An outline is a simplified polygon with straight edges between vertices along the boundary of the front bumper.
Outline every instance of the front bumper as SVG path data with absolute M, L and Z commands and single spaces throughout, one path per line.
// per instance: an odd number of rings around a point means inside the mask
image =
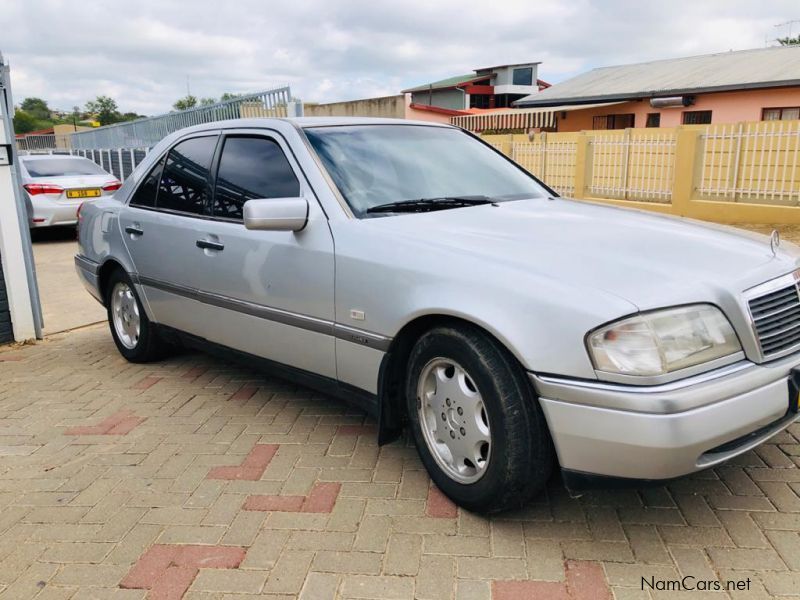
M 768 364 L 759 365 L 745 361 L 699 376 L 668 384 L 653 386 L 638 386 L 579 381 L 531 374 L 531 378 L 540 398 L 562 469 L 568 472 L 594 476 L 642 480 L 670 479 L 717 465 L 762 443 L 797 420 L 800 415 L 790 410 L 789 378 L 791 370 L 800 364 L 800 355 L 796 354 Z

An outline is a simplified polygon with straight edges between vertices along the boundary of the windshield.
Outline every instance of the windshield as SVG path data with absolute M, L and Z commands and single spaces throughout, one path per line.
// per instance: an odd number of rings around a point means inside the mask
M 31 177 L 46 177 L 69 176 L 94 175 L 108 175 L 107 172 L 90 160 L 82 158 L 60 158 L 56 159 L 47 159 L 23 160 L 26 168 Z
M 412 200 L 472 197 L 485 197 L 495 201 L 512 200 L 545 196 L 549 193 L 530 176 L 487 146 L 459 129 L 416 125 L 359 125 L 352 126 L 306 128 L 305 133 L 336 185 L 356 216 L 382 216 L 392 211 L 367 213 L 370 208 L 386 204 Z M 464 206 L 452 203 L 451 207 Z

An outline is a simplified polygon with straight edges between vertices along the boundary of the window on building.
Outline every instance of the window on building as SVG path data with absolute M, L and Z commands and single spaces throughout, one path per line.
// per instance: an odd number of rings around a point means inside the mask
M 300 192 L 299 183 L 283 151 L 275 141 L 260 137 L 227 137 L 224 143 L 217 174 L 213 206 L 213 216 L 238 220 L 242 219 L 244 202 L 251 199 L 297 197 Z
M 646 121 L 646 127 L 651 128 L 656 128 L 660 127 L 660 113 L 648 113 Z
M 491 95 L 483 94 L 470 94 L 469 98 L 470 100 L 470 108 L 479 108 L 484 109 L 491 108 Z
M 687 125 L 706 124 L 711 124 L 712 120 L 712 111 L 683 111 L 682 123 Z
M 766 121 L 777 120 L 795 120 L 800 119 L 800 107 L 781 107 L 779 108 L 764 108 L 762 114 L 762 120 Z
M 599 130 L 606 129 L 622 129 L 634 127 L 635 118 L 635 114 L 610 114 L 612 115 L 595 116 L 593 119 L 593 129 Z
M 157 208 L 195 214 L 203 214 L 208 193 L 208 176 L 218 136 L 208 136 L 188 139 L 174 146 L 168 154 L 160 184 L 157 199 Z
M 533 85 L 533 71 L 532 67 L 528 67 L 524 68 L 517 68 L 513 69 L 512 77 L 512 81 L 513 85 L 529 86 Z

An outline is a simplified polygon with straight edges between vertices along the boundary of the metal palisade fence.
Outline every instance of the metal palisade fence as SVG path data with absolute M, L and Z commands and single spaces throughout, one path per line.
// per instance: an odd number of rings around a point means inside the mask
M 226 101 L 176 112 L 102 127 L 88 131 L 77 132 L 70 135 L 70 147 L 74 150 L 127 149 L 151 147 L 168 135 L 183 128 L 204 123 L 230 119 L 257 117 L 275 117 L 298 116 L 302 109 L 300 103 L 292 98 L 289 86 L 282 86 L 258 93 L 238 97 Z

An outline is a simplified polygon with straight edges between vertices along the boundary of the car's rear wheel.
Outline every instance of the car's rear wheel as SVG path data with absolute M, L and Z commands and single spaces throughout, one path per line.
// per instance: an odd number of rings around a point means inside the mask
M 466 325 L 455 327 L 438 327 L 424 334 L 412 349 L 408 366 L 406 385 L 407 407 L 416 444 L 423 462 L 436 485 L 457 504 L 476 512 L 493 512 L 522 505 L 542 489 L 550 475 L 553 463 L 553 447 L 542 411 L 519 364 L 496 340 L 477 328 Z
M 109 324 L 114 341 L 120 353 L 129 361 L 138 363 L 143 362 L 149 362 L 162 358 L 166 350 L 166 346 L 159 337 L 158 333 L 146 314 L 140 300 L 128 275 L 118 268 L 110 276 L 107 283 L 106 305 Z

